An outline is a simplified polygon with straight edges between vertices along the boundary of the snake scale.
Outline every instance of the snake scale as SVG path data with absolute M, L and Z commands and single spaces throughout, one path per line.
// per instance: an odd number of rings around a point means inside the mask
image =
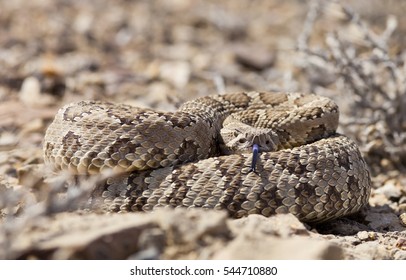
M 67 170 L 77 175 L 91 175 L 109 172 L 110 176 L 94 190 L 93 196 L 97 197 L 104 209 L 110 211 L 150 211 L 160 207 L 197 207 L 215 209 L 225 209 L 231 217 L 242 217 L 253 213 L 268 216 L 278 213 L 292 213 L 304 222 L 322 222 L 357 212 L 368 203 L 371 186 L 371 181 L 368 168 L 356 144 L 349 138 L 336 132 L 339 114 L 338 106 L 330 99 L 312 94 L 267 92 L 243 92 L 202 97 L 185 103 L 175 112 L 162 112 L 125 105 L 96 101 L 83 101 L 67 105 L 60 110 L 47 130 L 44 140 L 44 159 L 56 170 Z M 253 144 L 258 148 L 259 154 L 253 170 Z

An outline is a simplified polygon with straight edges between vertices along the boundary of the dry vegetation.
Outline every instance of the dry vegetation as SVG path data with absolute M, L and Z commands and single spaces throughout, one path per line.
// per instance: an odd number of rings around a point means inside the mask
M 311 6 L 304 29 L 299 41 L 299 50 L 305 53 L 310 67 L 307 72 L 312 88 L 321 87 L 321 91 L 333 83 L 336 90 L 342 92 L 341 96 L 351 100 L 347 104 L 348 111 L 342 124 L 342 128 L 345 133 L 351 135 L 358 140 L 367 159 L 375 175 L 382 172 L 394 169 L 404 171 L 406 164 L 406 115 L 403 111 L 406 103 L 406 84 L 404 55 L 400 47 L 390 40 L 398 25 L 398 19 L 393 15 L 389 15 L 386 20 L 385 29 L 377 34 L 355 13 L 348 7 L 342 6 L 335 2 L 328 2 L 324 3 L 314 1 Z M 315 49 L 308 45 L 313 33 L 313 26 L 317 24 L 321 17 L 333 16 L 339 19 L 348 28 L 327 30 L 323 31 L 325 45 Z M 311 67 L 317 67 L 318 74 L 323 71 L 326 76 L 333 75 L 335 79 L 324 78 L 311 72 Z
M 334 242 L 320 247 L 324 255 L 292 255 L 287 258 L 373 258 L 406 259 L 406 177 L 406 71 L 405 58 L 406 6 L 402 1 L 326 1 L 196 1 L 174 0 L 138 1 L 60 0 L 0 1 L 0 148 L 0 258 L 88 258 L 92 257 L 179 258 L 205 258 L 233 256 L 235 248 L 247 241 L 267 239 L 270 244 L 278 244 L 280 236 L 295 239 L 297 252 L 309 242 Z M 283 232 L 265 230 L 246 237 L 253 228 L 266 228 L 267 221 L 258 217 L 229 223 L 225 217 L 212 213 L 213 221 L 202 218 L 199 213 L 186 214 L 184 225 L 177 225 L 179 214 L 167 212 L 168 221 L 156 214 L 140 216 L 145 223 L 133 225 L 132 234 L 137 233 L 132 251 L 108 255 L 86 254 L 69 251 L 78 244 L 52 239 L 69 231 L 69 224 L 87 223 L 86 233 L 97 231 L 102 235 L 103 221 L 113 225 L 113 240 L 122 238 L 122 223 L 128 223 L 127 217 L 107 216 L 96 218 L 84 210 L 73 212 L 85 205 L 93 184 L 91 180 L 78 184 L 77 188 L 65 188 L 66 174 L 55 178 L 46 178 L 50 173 L 43 164 L 41 143 L 45 130 L 58 108 L 69 102 L 86 99 L 106 100 L 171 111 L 184 101 L 203 95 L 241 90 L 272 90 L 313 92 L 328 96 L 337 101 L 341 108 L 340 131 L 357 140 L 373 174 L 374 186 L 369 207 L 358 217 L 343 219 L 310 231 L 300 223 L 294 220 L 295 229 Z M 201 219 L 203 226 L 195 230 L 193 225 L 194 219 Z M 239 222 L 246 226 L 242 234 L 235 230 Z M 277 258 L 281 256 L 263 253 L 262 258 Z M 55 224 L 60 217 L 67 220 L 67 224 Z M 281 222 L 271 220 L 272 227 L 281 226 Z M 91 228 L 91 220 L 103 220 Z M 147 227 L 148 234 L 138 234 Z M 112 242 L 111 252 L 118 248 Z M 71 248 L 62 252 L 57 248 Z M 198 239 L 199 245 L 190 245 Z M 248 254 L 241 258 L 256 257 Z

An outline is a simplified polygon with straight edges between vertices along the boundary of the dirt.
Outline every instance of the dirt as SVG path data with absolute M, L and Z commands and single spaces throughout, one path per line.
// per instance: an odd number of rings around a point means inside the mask
M 345 126 L 358 110 L 351 104 L 357 104 L 357 97 L 341 90 L 342 74 L 327 71 L 309 64 L 314 58 L 298 50 L 298 44 L 306 26 L 307 10 L 315 2 L 266 0 L 215 1 L 158 0 L 154 1 L 60 0 L 0 1 L 0 259 L 344 259 L 406 259 L 406 187 L 405 166 L 389 152 L 378 150 L 389 145 L 383 140 L 364 137 L 365 127 L 361 125 Z M 92 99 L 126 103 L 136 106 L 172 111 L 185 101 L 209 94 L 250 90 L 311 91 L 331 97 L 340 105 L 342 117 L 341 129 L 357 140 L 370 165 L 374 184 L 368 207 L 356 215 L 317 225 L 304 224 L 291 215 L 278 215 L 268 218 L 254 214 L 234 221 L 221 212 L 205 210 L 164 209 L 153 213 L 107 214 L 86 210 L 83 206 L 87 199 L 91 182 L 84 183 L 79 189 L 64 189 L 64 177 L 54 180 L 49 169 L 43 164 L 42 143 L 45 131 L 58 109 L 69 102 Z M 392 60 L 402 67 L 406 22 L 402 15 L 406 6 L 390 0 L 383 8 L 380 1 L 342 1 L 357 13 L 369 29 L 379 35 L 387 29 L 391 16 L 397 19 L 396 30 L 388 42 L 389 53 L 399 60 Z M 360 50 L 360 55 L 366 56 L 370 49 L 351 24 L 345 21 L 339 5 L 334 3 L 311 30 L 311 39 L 308 43 L 315 49 L 322 49 L 326 40 L 326 29 L 347 35 Z M 406 145 L 399 140 L 400 152 Z M 367 131 L 380 131 L 379 125 Z

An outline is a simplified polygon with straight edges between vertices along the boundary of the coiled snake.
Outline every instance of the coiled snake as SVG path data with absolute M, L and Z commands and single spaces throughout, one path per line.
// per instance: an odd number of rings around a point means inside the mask
M 368 203 L 371 185 L 368 168 L 356 144 L 350 139 L 335 132 L 338 124 L 338 107 L 331 99 L 310 94 L 263 92 L 245 92 L 232 94 L 207 96 L 185 103 L 177 112 L 162 112 L 123 105 L 93 101 L 84 101 L 68 105 L 60 109 L 45 135 L 44 144 L 45 161 L 57 170 L 69 170 L 75 174 L 95 174 L 111 171 L 118 175 L 109 177 L 104 184 L 96 188 L 94 195 L 102 198 L 104 208 L 111 211 L 147 211 L 162 207 L 197 207 L 227 210 L 231 217 L 240 217 L 255 213 L 267 216 L 277 213 L 292 213 L 304 222 L 321 222 L 353 213 Z M 260 152 L 253 167 L 253 145 Z

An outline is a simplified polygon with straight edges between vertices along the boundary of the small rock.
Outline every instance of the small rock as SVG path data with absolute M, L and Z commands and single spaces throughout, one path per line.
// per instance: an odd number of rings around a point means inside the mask
M 382 193 L 376 193 L 376 190 L 372 190 L 370 198 L 369 203 L 371 206 L 381 206 L 386 205 L 390 202 L 386 196 Z
M 160 74 L 161 78 L 167 81 L 173 85 L 177 88 L 180 89 L 185 87 L 189 81 L 191 73 L 190 64 L 184 61 L 174 61 L 172 62 L 167 62 L 163 63 L 160 67 Z
M 363 241 L 374 240 L 376 240 L 377 236 L 375 232 L 374 232 L 360 231 L 362 232 L 358 232 L 357 235 L 358 238 Z
M 139 241 L 142 231 L 151 230 L 158 227 L 149 216 L 131 213 L 126 214 L 102 215 L 93 214 L 85 215 L 81 215 L 77 213 L 62 213 L 52 217 L 43 217 L 40 221 L 31 221 L 22 231 L 18 236 L 13 244 L 13 251 L 18 252 L 18 258 L 37 258 L 46 259 L 50 258 L 61 259 L 124 259 L 138 252 L 140 245 Z
M 236 237 L 223 249 L 215 254 L 214 259 L 342 259 L 342 250 L 333 242 L 311 238 L 313 234 L 307 230 L 306 226 L 302 223 L 292 214 L 280 214 L 269 217 L 254 214 L 241 219 L 230 221 L 229 224 L 231 230 Z
M 164 231 L 169 232 L 170 239 L 168 242 L 175 244 L 196 243 L 201 238 L 206 235 L 227 236 L 231 235 L 226 223 L 227 216 L 225 212 L 213 211 L 209 211 L 205 212 L 200 209 L 187 209 L 177 208 L 172 211 L 168 212 L 167 209 L 158 210 L 153 213 L 155 218 L 160 226 Z
M 88 12 L 84 11 L 80 11 L 73 22 L 73 24 L 72 24 L 75 31 L 81 34 L 86 34 L 91 28 L 94 23 L 94 15 L 93 15 Z
M 368 232 L 364 231 L 362 231 L 358 233 L 357 236 L 360 240 L 367 240 L 369 239 Z
M 41 85 L 38 79 L 34 77 L 27 77 L 23 82 L 20 90 L 19 97 L 22 102 L 27 105 L 32 106 L 38 106 L 40 107 L 48 105 L 53 103 L 54 99 L 50 96 L 41 94 Z
M 230 227 L 235 234 L 239 234 L 245 232 L 251 236 L 264 234 L 277 236 L 286 238 L 297 234 L 309 236 L 309 233 L 304 224 L 297 219 L 294 215 L 290 214 L 284 214 L 276 215 L 269 217 L 265 217 L 261 215 L 256 215 L 254 214 L 247 217 L 236 220 L 230 221 Z
M 383 187 L 380 188 L 375 191 L 376 194 L 382 194 L 390 200 L 394 201 L 396 200 L 397 201 L 401 196 L 401 191 L 398 185 L 397 186 L 397 181 L 393 180 L 388 180 Z
M 397 250 L 394 254 L 393 256 L 395 260 L 406 260 L 406 250 Z
M 39 164 L 29 164 L 21 167 L 17 169 L 17 173 L 19 182 L 19 184 L 28 188 L 33 188 L 43 183 L 44 174 L 43 169 L 44 169 L 43 165 Z
M 368 222 L 368 226 L 372 229 L 376 231 L 401 231 L 405 229 L 400 223 L 399 218 L 389 206 L 376 206 L 367 211 L 364 220 Z
M 36 100 L 40 94 L 41 87 L 40 83 L 37 78 L 33 77 L 27 77 L 23 82 L 20 92 L 20 100 L 27 104 L 31 104 L 36 102 Z
M 295 236 L 288 239 L 266 236 L 260 239 L 252 239 L 245 237 L 247 236 L 240 235 L 232 241 L 221 250 L 214 255 L 213 259 L 296 259 L 313 259 L 343 259 L 343 252 L 341 248 L 331 242 L 319 240 L 311 239 L 307 237 L 299 236 Z
M 377 233 L 375 232 L 369 232 L 368 235 L 369 235 L 369 239 L 372 240 L 376 240 L 378 237 Z
M 18 141 L 17 135 L 14 134 L 6 131 L 0 134 L 0 147 L 14 146 L 15 145 L 19 142 Z
M 399 238 L 397 241 L 395 246 L 400 249 L 402 250 L 406 250 L 406 239 L 404 238 Z
M 255 46 L 245 45 L 241 45 L 236 47 L 235 52 L 235 58 L 238 63 L 246 67 L 250 68 L 254 70 L 260 71 L 270 67 L 274 64 L 275 60 L 275 54 L 272 52 L 258 46 L 254 45 Z
M 386 250 L 384 246 L 378 243 L 380 242 L 377 241 L 370 241 L 372 242 L 368 242 L 362 243 L 356 246 L 353 252 L 357 259 L 373 260 L 374 259 L 389 259 L 390 257 L 390 253 Z

